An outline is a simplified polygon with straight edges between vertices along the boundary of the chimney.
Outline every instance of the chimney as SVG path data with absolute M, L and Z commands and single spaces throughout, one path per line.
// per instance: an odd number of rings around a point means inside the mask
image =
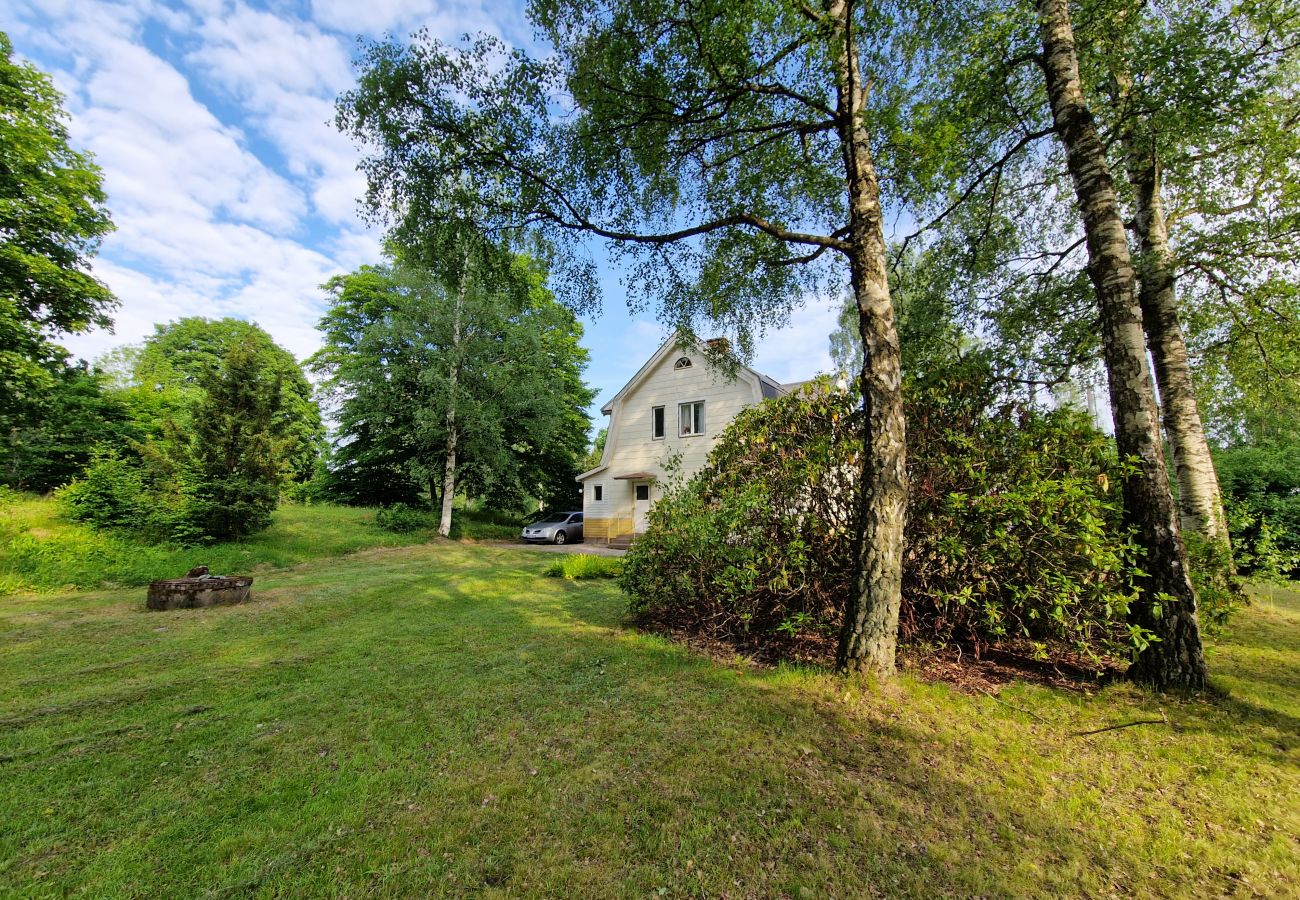
M 729 339 L 725 337 L 717 337 L 706 340 L 705 344 L 709 351 L 718 355 L 727 356 L 731 356 L 731 348 Z

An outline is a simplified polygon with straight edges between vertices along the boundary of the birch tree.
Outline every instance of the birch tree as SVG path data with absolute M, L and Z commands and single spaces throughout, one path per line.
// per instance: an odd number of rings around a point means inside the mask
M 859 376 L 866 427 L 856 568 L 838 653 L 838 667 L 886 677 L 894 674 L 906 490 L 905 425 L 900 395 L 900 351 L 887 273 L 882 190 L 911 151 L 896 130 L 912 84 L 929 73 L 909 16 L 894 5 L 848 0 L 728 2 L 534 0 L 528 10 L 551 54 L 536 57 L 480 35 L 459 50 L 420 34 L 408 45 L 388 41 L 368 48 L 357 88 L 339 100 L 338 124 L 366 144 L 370 208 L 408 238 L 458 216 L 471 216 L 494 234 L 527 231 L 545 236 L 562 266 L 556 286 L 571 302 L 591 308 L 598 302 L 595 269 L 584 242 L 592 237 L 608 240 L 615 260 L 628 262 L 627 286 L 633 305 L 657 304 L 665 320 L 689 333 L 701 324 L 731 332 L 742 354 L 763 329 L 782 324 L 805 295 L 848 283 L 865 352 Z
M 1173 0 L 1156 7 L 1126 1 L 1104 7 L 1111 14 L 1100 17 L 1090 55 L 1103 121 L 1114 136 L 1115 154 L 1127 178 L 1143 320 L 1160 393 L 1164 426 L 1177 476 L 1183 528 L 1219 543 L 1228 541 L 1222 499 L 1199 406 L 1177 290 L 1182 267 L 1194 289 L 1198 277 L 1223 283 L 1224 258 L 1244 253 L 1259 259 L 1258 270 L 1274 269 L 1280 259 L 1300 260 L 1300 245 L 1292 228 L 1285 225 L 1287 197 L 1297 186 L 1296 160 L 1300 145 L 1294 133 L 1300 114 L 1296 87 L 1297 11 L 1289 0 L 1278 0 L 1225 7 L 1200 0 Z M 1239 216 L 1254 219 L 1259 226 L 1249 242 L 1224 242 L 1218 235 Z M 1181 219 L 1187 248 L 1201 250 L 1180 260 L 1171 230 Z M 1219 313 L 1224 320 L 1249 308 L 1234 297 Z
M 994 1 L 964 8 L 969 33 L 941 63 L 951 76 L 929 95 L 930 117 L 916 128 L 954 135 L 948 164 L 925 186 L 930 211 L 910 239 L 925 243 L 955 274 L 955 303 L 991 337 L 1013 376 L 1032 392 L 1089 372 L 1100 355 L 1110 370 L 1113 412 L 1130 421 L 1120 445 L 1134 447 L 1134 419 L 1115 398 L 1116 382 L 1133 384 L 1131 372 L 1115 371 L 1114 288 L 1096 280 L 1123 281 L 1124 260 L 1106 255 L 1126 225 L 1134 246 L 1125 264 L 1134 271 L 1139 326 L 1155 359 L 1164 423 L 1182 482 L 1183 523 L 1221 541 L 1223 519 L 1192 380 L 1192 351 L 1182 339 L 1183 317 L 1191 309 L 1195 327 L 1219 348 L 1253 334 L 1261 351 L 1290 323 L 1285 280 L 1297 261 L 1295 186 L 1295 19 L 1286 0 L 1227 7 L 1197 0 L 1150 3 L 1092 0 L 1075 4 L 1087 26 L 1083 40 L 1068 39 L 1074 70 L 1062 89 L 1062 70 L 1048 71 L 1042 5 Z M 1183 556 L 1158 547 L 1162 530 L 1137 521 L 1153 508 L 1140 498 L 1129 498 L 1129 513 L 1146 551 L 1144 570 L 1167 564 L 1184 568 Z M 1164 604 L 1160 582 L 1151 584 L 1145 602 L 1134 606 L 1133 624 L 1143 626 Z M 1156 494 L 1162 474 L 1148 462 L 1138 474 Z M 1166 644 L 1149 647 L 1143 658 L 1179 650 Z M 1150 681 L 1150 667 L 1140 659 L 1132 674 Z M 1105 203 L 1116 215 L 1099 215 L 1101 182 Z M 1181 584 L 1177 571 L 1159 576 Z
M 1207 677 L 1193 590 L 1165 464 L 1153 385 L 1148 368 L 1142 315 L 1128 241 L 1105 151 L 1092 114 L 1084 97 L 1068 0 L 1036 0 L 1042 54 L 1039 60 L 1056 131 L 1066 151 L 1066 160 L 1082 216 L 1089 259 L 1089 274 L 1096 292 L 1101 314 L 1103 350 L 1120 457 L 1134 460 L 1138 471 L 1123 480 L 1126 517 L 1137 528 L 1139 542 L 1145 552 L 1143 589 L 1130 609 L 1130 619 L 1157 638 L 1137 656 L 1131 675 L 1156 686 L 1204 687 Z

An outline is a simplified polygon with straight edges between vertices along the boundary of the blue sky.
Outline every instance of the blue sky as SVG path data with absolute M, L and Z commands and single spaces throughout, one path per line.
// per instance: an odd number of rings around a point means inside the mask
M 327 277 L 379 259 L 380 232 L 362 222 L 356 206 L 365 184 L 355 168 L 361 152 L 331 127 L 334 97 L 353 82 L 352 58 L 358 36 L 406 35 L 420 27 L 449 40 L 481 29 L 519 46 L 530 45 L 531 31 L 518 3 L 465 0 L 306 0 L 260 4 L 207 0 L 181 5 L 141 0 L 7 0 L 0 21 L 19 54 L 50 73 L 66 98 L 74 144 L 93 153 L 103 170 L 116 230 L 106 241 L 94 269 L 121 299 L 114 333 L 94 332 L 64 341 L 74 353 L 91 359 L 113 346 L 140 341 L 157 323 L 188 315 L 235 316 L 256 321 L 301 359 L 320 345 L 314 326 L 324 306 L 319 286 Z M 599 392 L 595 410 L 629 378 L 665 337 L 651 310 L 633 316 L 627 309 L 618 269 L 607 271 L 604 313 L 584 323 L 591 364 L 585 379 Z M 830 367 L 827 338 L 836 316 L 825 304 L 812 303 L 795 312 L 787 328 L 767 334 L 758 346 L 753 365 L 781 381 L 799 380 Z

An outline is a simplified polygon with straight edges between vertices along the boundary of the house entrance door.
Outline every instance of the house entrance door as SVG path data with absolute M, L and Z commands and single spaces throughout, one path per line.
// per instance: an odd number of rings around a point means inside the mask
M 640 534 L 646 530 L 647 518 L 650 505 L 650 484 L 642 483 L 634 486 L 635 495 L 634 510 L 634 532 Z

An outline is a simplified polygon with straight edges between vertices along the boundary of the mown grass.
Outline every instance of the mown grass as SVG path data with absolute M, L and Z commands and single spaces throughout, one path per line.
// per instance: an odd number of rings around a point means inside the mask
M 1300 595 L 1288 592 L 1247 611 L 1232 634 L 1209 649 L 1222 698 L 1157 697 L 1123 685 L 1083 694 L 1026 685 L 1005 689 L 997 700 L 904 678 L 871 692 L 816 671 L 724 665 L 621 625 L 624 601 L 611 583 L 542 578 L 548 560 L 529 552 L 443 543 L 370 551 L 259 577 L 253 602 L 235 607 L 148 614 L 139 590 L 6 598 L 0 608 L 0 890 L 16 896 L 737 896 L 1285 896 L 1297 885 L 1300 781 Z M 1170 722 L 1078 736 L 1077 732 L 1163 715 Z
M 622 559 L 614 557 L 604 557 L 587 553 L 565 554 L 554 560 L 546 567 L 544 574 L 549 577 L 560 577 L 572 580 L 597 579 L 608 579 L 617 578 L 622 570 Z
M 156 579 L 179 577 L 196 565 L 207 564 L 213 573 L 240 574 L 296 565 L 311 560 L 338 556 L 373 547 L 408 545 L 432 539 L 435 529 L 423 529 L 404 534 L 388 533 L 374 526 L 374 510 L 328 505 L 285 505 L 275 511 L 271 527 L 242 541 L 202 547 L 185 547 L 142 543 L 120 534 L 108 533 L 59 518 L 56 505 L 47 498 L 28 498 L 0 503 L 0 594 L 65 589 L 91 589 L 106 585 L 139 586 Z
M 370 548 L 403 546 L 435 539 L 437 518 L 430 514 L 427 526 L 398 533 L 375 527 L 375 510 L 323 504 L 281 506 L 274 514 L 271 527 L 242 541 L 203 547 L 184 547 L 143 543 L 123 534 L 105 532 L 59 518 L 56 505 L 46 497 L 0 498 L 0 594 L 144 585 L 152 580 L 182 576 L 195 565 L 206 564 L 215 574 L 255 573 L 343 555 Z M 506 526 L 489 514 L 458 511 L 453 520 L 453 537 L 475 539 L 517 539 L 520 526 Z

